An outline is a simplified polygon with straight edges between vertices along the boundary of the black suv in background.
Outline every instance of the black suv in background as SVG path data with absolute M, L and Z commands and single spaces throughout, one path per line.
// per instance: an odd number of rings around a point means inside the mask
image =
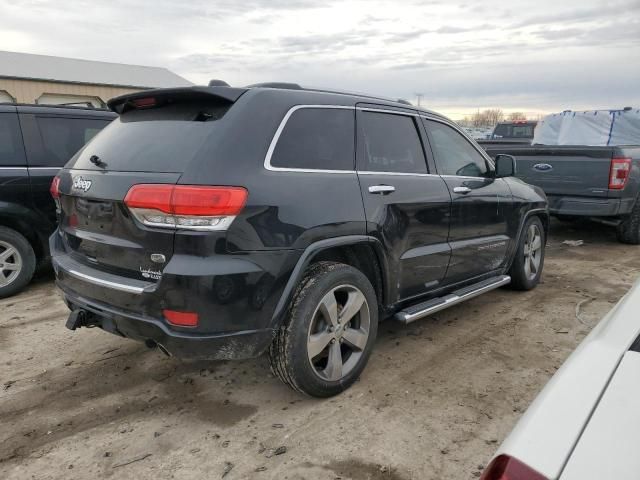
M 67 327 L 95 326 L 179 356 L 230 359 L 254 357 L 268 350 L 274 374 L 296 390 L 319 397 L 334 395 L 353 384 L 364 368 L 376 337 L 378 319 L 393 317 L 404 324 L 508 283 L 519 289 L 531 289 L 538 283 L 543 265 L 548 216 L 546 199 L 541 190 L 514 178 L 514 157 L 499 155 L 495 162 L 446 117 L 401 103 L 367 96 L 304 89 L 296 85 L 264 84 L 245 88 L 218 86 L 157 90 L 115 98 L 108 105 L 121 116 L 83 148 L 60 172 L 51 189 L 60 209 L 59 228 L 49 240 L 58 283 L 71 310 Z
M 109 111 L 67 107 L 0 104 L 0 298 L 6 297 L 19 291 L 29 282 L 37 266 L 45 262 L 49 256 L 48 239 L 55 228 L 56 220 L 54 203 L 49 193 L 51 181 L 59 170 L 80 148 L 117 115 Z

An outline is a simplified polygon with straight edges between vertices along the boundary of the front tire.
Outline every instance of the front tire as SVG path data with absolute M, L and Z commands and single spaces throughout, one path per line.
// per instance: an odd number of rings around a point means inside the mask
M 539 217 L 535 216 L 528 219 L 523 228 L 515 258 L 509 272 L 511 279 L 511 288 L 518 290 L 530 290 L 536 287 L 540 280 L 544 264 L 545 248 L 546 243 L 544 227 Z
M 298 287 L 283 325 L 278 330 L 269 350 L 269 358 L 273 373 L 293 389 L 314 397 L 330 397 L 347 389 L 357 380 L 366 365 L 376 338 L 378 322 L 378 308 L 376 296 L 372 285 L 362 272 L 348 265 L 331 262 L 321 262 L 311 267 Z
M 4 227 L 0 227 L 0 298 L 5 298 L 15 294 L 21 290 L 28 284 L 32 277 L 36 266 L 36 259 L 33 249 L 24 236 L 14 230 Z

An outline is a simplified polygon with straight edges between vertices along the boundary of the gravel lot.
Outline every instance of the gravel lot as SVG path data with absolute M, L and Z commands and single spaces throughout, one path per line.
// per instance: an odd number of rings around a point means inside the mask
M 640 271 L 639 248 L 617 243 L 611 229 L 593 224 L 566 225 L 555 222 L 548 247 L 543 283 L 533 292 L 521 293 L 500 289 L 405 327 L 388 321 L 381 325 L 375 351 L 360 381 L 345 394 L 329 400 L 306 399 L 291 391 L 271 375 L 265 358 L 242 362 L 181 362 L 96 329 L 65 330 L 67 311 L 54 288 L 50 272 L 20 295 L 0 301 L 0 479 L 54 478 L 224 479 L 456 479 L 477 478 L 494 450 L 544 384 L 595 323 L 624 294 Z M 584 240 L 583 246 L 568 246 L 563 240 Z M 576 305 L 580 303 L 582 324 L 576 317 Z

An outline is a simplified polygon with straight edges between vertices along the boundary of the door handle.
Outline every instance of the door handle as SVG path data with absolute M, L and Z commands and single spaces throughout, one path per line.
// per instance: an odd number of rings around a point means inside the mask
M 376 194 L 380 194 L 385 195 L 391 193 L 395 191 L 395 187 L 394 186 L 386 185 L 376 185 L 372 186 L 369 186 L 368 189 L 369 193 Z
M 467 187 L 463 186 L 458 186 L 460 187 L 456 187 L 453 189 L 454 193 L 462 194 L 466 194 L 472 191 L 471 190 L 471 189 Z

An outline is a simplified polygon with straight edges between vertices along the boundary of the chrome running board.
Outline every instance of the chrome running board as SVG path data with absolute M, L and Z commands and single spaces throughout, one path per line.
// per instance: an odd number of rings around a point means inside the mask
M 395 314 L 395 319 L 406 324 L 460 303 L 492 290 L 496 289 L 511 282 L 511 277 L 507 275 L 503 275 L 494 277 L 488 279 L 455 291 L 445 296 L 432 299 L 406 308 Z

